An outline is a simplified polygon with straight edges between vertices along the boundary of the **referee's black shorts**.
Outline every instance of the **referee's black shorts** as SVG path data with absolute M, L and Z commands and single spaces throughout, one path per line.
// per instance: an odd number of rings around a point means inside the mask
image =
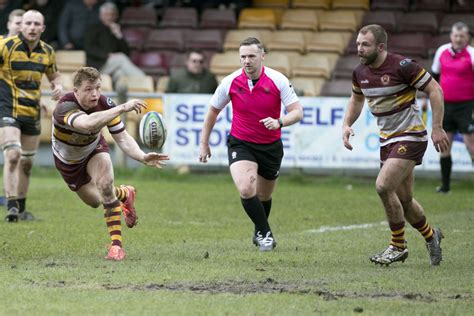
M 452 103 L 450 102 L 445 102 L 445 108 L 443 120 L 443 129 L 448 132 L 458 132 L 462 134 L 467 134 L 474 133 L 474 99 L 473 101 Z
M 281 139 L 269 144 L 259 144 L 241 140 L 229 135 L 228 142 L 227 140 L 229 167 L 232 163 L 243 160 L 256 162 L 258 166 L 258 174 L 268 180 L 275 180 L 279 175 L 282 160 L 284 155 L 283 146 Z

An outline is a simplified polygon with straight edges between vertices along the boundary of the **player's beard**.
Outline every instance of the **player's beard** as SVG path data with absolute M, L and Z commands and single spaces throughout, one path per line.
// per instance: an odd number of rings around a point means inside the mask
M 376 60 L 378 56 L 378 52 L 376 50 L 375 52 L 369 55 L 364 57 L 359 55 L 360 59 L 360 62 L 365 65 L 370 65 Z

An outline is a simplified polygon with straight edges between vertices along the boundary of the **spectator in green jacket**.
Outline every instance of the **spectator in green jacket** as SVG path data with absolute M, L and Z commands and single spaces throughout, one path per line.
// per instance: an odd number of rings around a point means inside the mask
M 205 66 L 205 56 L 201 51 L 193 49 L 187 53 L 186 67 L 184 69 L 180 69 L 171 74 L 166 92 L 171 93 L 194 93 L 213 94 L 218 84 L 216 78 Z

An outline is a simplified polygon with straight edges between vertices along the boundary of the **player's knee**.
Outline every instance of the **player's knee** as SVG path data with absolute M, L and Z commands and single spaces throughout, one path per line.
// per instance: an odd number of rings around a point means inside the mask
M 240 186 L 239 188 L 239 192 L 241 197 L 246 199 L 254 197 L 256 194 L 256 189 L 249 185 L 247 186 Z
M 86 201 L 86 204 L 92 208 L 97 208 L 101 206 L 101 202 L 99 200 L 95 201 L 95 200 L 93 201 Z
M 113 180 L 112 178 L 104 177 L 102 178 L 96 182 L 97 187 L 99 191 L 103 197 L 109 197 L 113 195 L 114 193 L 113 184 Z
M 379 196 L 382 196 L 388 194 L 389 190 L 390 191 L 389 187 L 386 183 L 381 181 L 377 181 L 375 187 L 376 187 L 376 191 Z
M 20 160 L 21 154 L 21 149 L 18 147 L 13 147 L 4 150 L 4 154 L 5 162 L 10 167 L 10 171 L 12 171 L 16 169 Z

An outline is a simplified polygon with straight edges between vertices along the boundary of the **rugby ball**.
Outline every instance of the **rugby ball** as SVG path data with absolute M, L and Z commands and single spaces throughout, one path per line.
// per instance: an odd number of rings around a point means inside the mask
M 167 130 L 161 115 L 157 112 L 151 111 L 145 114 L 142 118 L 139 125 L 139 136 L 142 143 L 146 148 L 158 150 L 162 148 L 165 142 L 167 135 Z

